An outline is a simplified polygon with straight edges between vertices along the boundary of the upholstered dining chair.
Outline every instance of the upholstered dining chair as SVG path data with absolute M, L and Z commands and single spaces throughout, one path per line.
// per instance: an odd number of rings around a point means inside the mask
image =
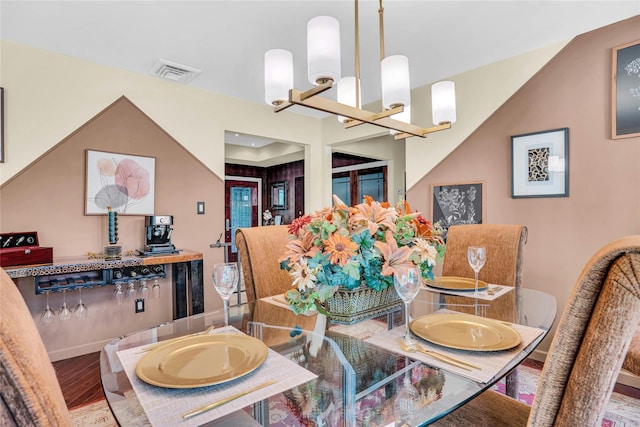
M 640 324 L 632 339 L 623 364 L 623 369 L 625 369 L 636 376 L 640 377 Z
M 287 271 L 280 269 L 278 259 L 285 253 L 288 240 L 288 226 L 283 224 L 278 226 L 268 226 L 245 228 L 238 228 L 235 235 L 235 243 L 238 250 L 238 255 L 246 288 L 247 298 L 250 301 L 283 293 L 291 287 L 292 280 Z
M 540 427 L 549 426 L 600 426 L 608 402 L 627 351 L 640 319 L 640 234 L 615 240 L 603 247 L 588 261 L 577 281 L 558 325 L 539 380 L 535 397 L 531 407 L 511 398 L 493 391 L 487 391 L 434 424 L 438 426 L 517 426 L 524 425 Z
M 4 426 L 72 426 L 71 419 L 55 372 L 30 312 L 17 287 L 4 270 L 0 268 L 0 424 Z
M 475 278 L 474 273 L 467 261 L 467 247 L 472 246 L 485 246 L 487 254 L 487 260 L 479 275 L 479 279 L 489 283 L 518 287 L 523 283 L 522 274 L 524 251 L 524 247 L 527 241 L 528 233 L 526 226 L 511 224 L 469 224 L 465 225 L 454 225 L 448 229 L 445 254 L 443 260 L 442 275 Z

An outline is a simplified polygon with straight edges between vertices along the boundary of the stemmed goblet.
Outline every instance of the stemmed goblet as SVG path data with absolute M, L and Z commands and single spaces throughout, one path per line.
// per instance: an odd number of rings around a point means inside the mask
M 238 271 L 236 263 L 216 263 L 214 267 L 212 275 L 214 286 L 216 290 L 223 300 L 224 304 L 225 324 L 225 331 L 228 331 L 229 315 L 229 299 L 236 289 L 238 281 Z
M 45 291 L 46 297 L 46 306 L 42 314 L 41 315 L 41 321 L 45 324 L 50 324 L 56 321 L 56 315 L 53 309 L 52 310 L 49 304 L 49 295 L 50 291 Z
M 63 304 L 59 311 L 59 316 L 60 320 L 64 321 L 69 320 L 72 318 L 73 313 L 71 309 L 70 310 L 66 302 L 66 293 L 67 289 L 63 289 L 62 291 L 63 297 Z
M 410 371 L 406 371 L 404 376 L 403 383 L 399 388 L 394 401 L 394 409 L 396 420 L 396 425 L 410 425 L 410 422 L 413 418 L 418 408 L 418 404 L 419 396 L 417 391 L 411 383 L 410 375 Z
M 127 286 L 126 297 L 127 301 L 133 301 L 136 299 L 137 291 L 135 285 L 135 281 L 130 281 Z
M 146 300 L 148 299 L 149 291 L 146 280 L 141 280 L 140 282 L 140 286 L 138 289 L 138 297 L 144 299 L 142 300 Z
M 78 289 L 78 294 L 79 300 L 74 310 L 74 314 L 76 318 L 86 318 L 88 313 L 88 310 L 85 304 L 83 303 L 82 298 L 81 292 L 82 288 L 80 286 Z
M 152 288 L 153 298 L 155 299 L 159 299 L 160 297 L 160 288 L 159 281 L 158 279 L 154 279 L 153 285 Z
M 478 278 L 479 272 L 485 264 L 486 260 L 486 249 L 483 247 L 474 246 L 470 246 L 468 249 L 467 256 L 468 262 L 475 274 L 475 292 L 478 293 Z
M 398 294 L 405 304 L 405 333 L 404 340 L 406 345 L 411 346 L 415 344 L 415 340 L 411 338 L 409 330 L 410 329 L 409 325 L 410 319 L 409 310 L 410 304 L 417 294 L 421 286 L 421 275 L 419 267 L 405 265 L 407 266 L 399 266 L 395 268 L 394 279 L 394 286 Z
M 124 300 L 124 292 L 122 288 L 122 283 L 118 282 L 115 284 L 114 295 L 114 299 L 117 305 L 122 305 Z

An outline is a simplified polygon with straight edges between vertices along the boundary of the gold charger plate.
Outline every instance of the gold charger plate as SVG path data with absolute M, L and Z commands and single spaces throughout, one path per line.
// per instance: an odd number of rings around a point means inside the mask
M 430 342 L 447 347 L 456 349 L 478 351 L 491 351 L 506 350 L 517 346 L 521 341 L 521 336 L 515 329 L 495 320 L 466 314 L 450 313 L 438 313 L 422 316 L 415 319 L 410 325 L 411 331 L 416 335 Z
M 475 279 L 467 278 L 463 277 L 447 276 L 442 276 L 434 279 L 433 283 L 426 283 L 429 287 L 446 290 L 465 291 L 475 291 Z M 478 283 L 478 291 L 487 289 L 488 285 L 486 282 L 479 280 Z
M 216 334 L 195 336 L 157 347 L 141 358 L 136 367 L 136 373 L 141 380 L 153 385 L 169 388 L 188 388 L 201 387 L 223 383 L 243 376 L 257 369 L 266 359 L 268 352 L 268 348 L 261 340 L 245 335 L 220 333 Z

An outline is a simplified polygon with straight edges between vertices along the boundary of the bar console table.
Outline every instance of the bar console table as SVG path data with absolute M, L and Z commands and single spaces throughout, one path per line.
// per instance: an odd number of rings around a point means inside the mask
M 203 254 L 182 249 L 179 253 L 144 257 L 136 256 L 124 256 L 119 260 L 88 259 L 84 257 L 70 258 L 55 258 L 51 264 L 6 267 L 5 270 L 12 279 L 34 277 L 35 293 L 52 292 L 97 286 L 113 285 L 143 278 L 165 277 L 170 265 L 174 297 L 173 319 L 177 319 L 204 312 L 203 265 Z

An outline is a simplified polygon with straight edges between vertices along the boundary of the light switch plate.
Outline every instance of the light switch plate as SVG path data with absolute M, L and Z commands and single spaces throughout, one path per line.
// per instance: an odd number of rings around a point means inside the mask
M 200 215 L 204 214 L 205 212 L 205 202 L 197 202 L 197 214 Z
M 144 306 L 144 299 L 136 299 L 135 302 L 135 312 L 138 313 L 144 312 L 145 307 Z

